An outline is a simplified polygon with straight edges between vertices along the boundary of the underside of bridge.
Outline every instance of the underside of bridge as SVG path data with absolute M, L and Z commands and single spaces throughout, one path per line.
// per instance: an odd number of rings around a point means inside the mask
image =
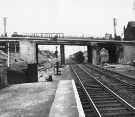
M 116 63 L 118 62 L 119 54 L 119 50 L 118 50 L 120 46 L 121 45 L 110 43 L 98 43 L 96 44 L 91 45 L 93 44 L 91 44 L 87 45 L 87 55 L 88 59 L 87 62 L 93 64 L 101 64 L 101 61 L 102 57 L 100 55 L 100 51 L 104 48 L 107 52 L 108 50 L 108 59 L 107 63 Z M 65 49 L 64 45 L 60 45 L 61 60 L 61 64 L 65 64 L 65 51 L 64 47 Z
M 121 46 L 120 44 L 118 45 L 119 44 L 107 43 L 94 43 L 96 44 L 87 45 L 88 61 L 88 63 L 95 64 L 102 64 L 102 60 L 103 61 L 102 59 L 106 59 L 104 62 L 114 64 L 112 63 L 117 63 L 119 58 L 120 51 L 119 51 Z M 103 53 L 105 54 L 102 56 L 101 55 L 101 51 L 102 51 L 104 50 L 104 52 L 102 52 Z
M 108 61 L 106 62 L 111 63 L 117 63 L 119 55 L 118 51 L 118 47 L 121 45 L 110 43 L 93 43 L 95 44 L 90 44 L 86 45 L 87 47 L 87 51 L 88 63 L 96 64 L 100 64 L 101 63 L 101 59 L 100 52 L 103 48 L 107 50 L 108 52 Z M 22 41 L 21 44 L 22 46 L 24 42 L 25 47 L 24 45 L 21 50 L 23 52 L 21 52 L 24 59 L 26 59 L 27 62 L 31 64 L 32 63 L 33 63 L 37 64 L 38 62 L 38 44 L 36 43 L 26 41 Z M 60 52 L 61 64 L 65 64 L 65 46 L 64 44 L 60 44 Z M 25 46 L 27 45 L 27 47 Z M 25 48 L 26 47 L 26 50 Z

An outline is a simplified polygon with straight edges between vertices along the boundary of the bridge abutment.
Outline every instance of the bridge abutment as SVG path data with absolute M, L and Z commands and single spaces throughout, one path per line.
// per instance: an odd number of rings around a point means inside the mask
M 33 42 L 28 40 L 21 40 L 20 43 L 20 56 L 23 60 L 29 64 L 37 63 L 36 62 L 36 43 Z
M 99 64 L 99 49 L 95 44 L 92 48 L 92 64 L 96 65 Z
M 21 59 L 23 59 L 27 64 L 28 65 L 26 73 L 27 81 L 30 82 L 36 82 L 38 81 L 38 77 L 37 64 L 37 60 L 38 62 L 37 57 L 37 53 L 38 55 L 37 51 L 37 47 L 36 43 L 33 42 L 28 40 L 21 40 L 20 43 L 20 55 Z
M 88 61 L 87 62 L 95 65 L 99 64 L 99 55 L 98 48 L 96 44 L 93 45 L 93 44 L 89 45 L 88 44 L 87 49 Z

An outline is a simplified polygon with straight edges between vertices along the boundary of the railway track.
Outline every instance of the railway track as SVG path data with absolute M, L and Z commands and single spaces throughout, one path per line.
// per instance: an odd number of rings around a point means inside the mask
M 131 79 L 127 77 L 127 79 L 125 76 L 117 74 L 117 73 L 106 70 L 102 68 L 96 67 L 98 66 L 88 65 L 84 65 L 87 67 L 86 70 L 90 73 L 94 75 L 95 74 L 97 75 L 99 80 L 103 82 L 114 91 L 116 92 L 123 97 L 126 101 L 134 106 L 135 106 L 135 85 L 134 85 L 127 81 L 132 79 L 131 77 Z M 124 80 L 122 79 L 126 79 L 126 81 Z M 90 69 L 87 69 L 88 67 Z
M 118 73 L 114 71 L 109 70 L 102 67 L 95 66 L 90 64 L 88 64 L 84 65 L 92 69 L 96 70 L 102 74 L 104 74 L 110 77 L 110 76 L 121 81 L 122 82 L 124 82 L 131 85 L 135 86 L 135 78 L 123 75 L 123 74 Z
M 110 89 L 93 76 L 88 73 L 84 68 L 81 68 L 81 66 L 75 65 L 71 67 L 76 77 L 77 86 L 79 95 L 82 102 L 82 106 L 83 106 L 86 117 L 135 117 L 135 108 L 132 106 L 130 104 L 120 97 Z
M 85 113 L 85 116 L 88 117 L 97 117 L 97 116 L 91 104 L 91 102 L 90 102 L 88 97 L 87 96 L 87 95 L 82 87 L 78 84 L 76 84 L 76 85 L 79 95 L 82 105 L 83 109 Z

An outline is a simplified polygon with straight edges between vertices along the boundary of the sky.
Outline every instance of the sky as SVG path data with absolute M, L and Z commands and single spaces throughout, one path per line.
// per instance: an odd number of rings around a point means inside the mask
M 87 36 L 101 37 L 105 35 L 105 33 L 109 33 L 113 34 L 114 29 L 113 26 L 113 18 L 115 17 L 117 20 L 117 33 L 118 35 L 122 35 L 123 31 L 123 25 L 127 25 L 128 21 L 135 21 L 135 10 L 133 10 L 133 4 L 135 7 L 135 0 L 0 0 L 0 34 L 3 33 L 3 17 L 7 17 L 7 32 L 8 34 L 12 34 L 14 32 L 21 32 L 19 33 L 27 32 L 38 33 L 61 32 L 65 34 L 66 35 L 75 35 L 80 36 L 82 35 Z M 71 46 L 70 49 L 65 49 L 68 50 L 64 53 L 69 53 L 66 55 L 72 54 L 76 50 L 80 50 L 84 47 L 79 47 L 75 49 L 74 50 Z M 41 48 L 49 48 L 45 46 L 41 46 Z M 50 49 L 53 49 L 55 47 L 50 47 Z
M 80 35 L 85 34 L 83 35 L 100 36 L 104 36 L 105 33 L 112 33 L 113 35 L 113 18 L 115 17 L 117 20 L 117 33 L 121 35 L 123 30 L 123 25 L 127 25 L 127 21 L 134 20 L 135 16 L 135 12 L 133 9 L 133 0 L 0 0 L 0 33 L 3 33 L 3 17 L 7 17 L 7 31 L 8 33 L 17 32 L 37 32 L 41 33 L 52 32 L 62 32 L 66 34 L 75 35 Z

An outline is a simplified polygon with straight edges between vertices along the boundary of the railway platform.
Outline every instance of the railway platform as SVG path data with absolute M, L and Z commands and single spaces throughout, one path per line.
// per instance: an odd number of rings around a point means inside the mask
M 56 93 L 54 101 L 52 105 L 51 110 L 49 116 L 50 117 L 85 117 L 78 95 L 75 84 L 73 80 L 61 80 L 59 83 Z
M 62 76 L 53 76 L 53 81 L 51 82 L 43 82 L 45 81 L 34 83 L 30 83 L 18 84 L 12 85 L 6 88 L 1 89 L 0 92 L 0 117 L 83 117 L 84 113 L 81 104 L 77 91 L 75 84 L 71 77 L 72 77 L 71 73 L 68 67 L 65 67 L 65 71 L 64 69 Z

